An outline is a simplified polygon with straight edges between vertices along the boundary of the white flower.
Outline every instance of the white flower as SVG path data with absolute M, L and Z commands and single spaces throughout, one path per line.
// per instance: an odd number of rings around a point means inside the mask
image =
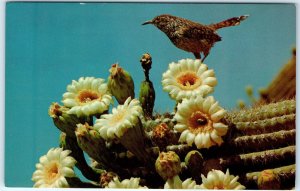
M 227 168 L 226 174 L 219 170 L 214 170 L 210 171 L 207 175 L 207 177 L 206 179 L 204 175 L 201 175 L 202 179 L 202 183 L 200 186 L 201 189 L 217 189 L 228 190 L 226 189 L 233 190 L 240 190 L 245 189 L 245 186 L 242 185 L 238 182 L 237 181 L 239 177 L 238 176 L 234 176 L 229 174 L 229 170 Z
M 65 177 L 74 177 L 75 175 L 73 168 L 76 162 L 74 158 L 70 156 L 67 156 L 72 152 L 68 150 L 64 150 L 61 148 L 53 148 L 49 150 L 47 154 L 41 157 L 40 158 L 40 163 L 37 163 L 36 166 L 37 170 L 33 173 L 32 180 L 33 181 L 35 182 L 34 187 L 39 187 L 37 188 L 46 187 L 58 188 L 65 187 L 69 187 L 68 183 Z
M 107 110 L 108 110 L 109 106 L 112 101 L 112 97 L 109 93 L 106 82 L 104 84 L 104 79 L 91 77 L 82 77 L 77 81 L 73 80 L 71 84 L 67 86 L 67 92 L 63 94 L 63 98 L 62 102 L 63 102 L 65 106 L 71 108 L 68 112 L 70 114 L 75 114 L 78 116 L 87 116 L 96 114 L 100 114 Z
M 217 85 L 217 81 L 213 70 L 208 70 L 207 65 L 203 64 L 199 59 L 195 60 L 189 59 L 183 59 L 176 63 L 173 62 L 169 64 L 169 68 L 163 75 L 162 85 L 164 90 L 168 92 L 172 99 L 179 101 L 185 98 L 189 98 L 196 95 L 204 97 L 208 94 L 213 92 L 213 87 Z
M 175 131 L 182 132 L 178 142 L 186 142 L 190 147 L 194 142 L 198 149 L 203 148 L 208 148 L 214 145 L 221 145 L 223 141 L 221 137 L 227 133 L 228 127 L 219 121 L 224 117 L 226 111 L 219 106 L 212 96 L 205 98 L 200 96 L 189 99 L 185 99 L 180 103 L 178 104 L 177 111 L 174 117 L 177 123 L 174 127 Z
M 197 185 L 195 181 L 190 178 L 189 178 L 182 182 L 178 175 L 170 179 L 168 179 L 164 186 L 164 189 L 199 189 L 200 187 L 200 185 Z
M 138 188 L 142 188 L 144 189 L 148 187 L 145 186 L 143 187 L 139 185 L 140 178 L 135 178 L 125 179 L 120 182 L 118 178 L 119 177 L 114 177 L 114 178 L 111 182 L 110 181 L 106 187 L 107 188 L 131 188 L 133 189 Z
M 122 135 L 129 129 L 127 128 L 132 128 L 138 123 L 139 119 L 139 117 L 142 113 L 142 108 L 140 105 L 139 101 L 136 99 L 132 99 L 132 101 L 130 97 L 125 101 L 124 105 L 118 105 L 117 108 L 113 108 L 111 114 L 106 114 L 102 115 L 100 119 L 97 119 L 94 126 L 99 132 L 101 137 L 102 137 L 107 140 L 109 139 L 113 139 L 117 137 L 122 137 Z

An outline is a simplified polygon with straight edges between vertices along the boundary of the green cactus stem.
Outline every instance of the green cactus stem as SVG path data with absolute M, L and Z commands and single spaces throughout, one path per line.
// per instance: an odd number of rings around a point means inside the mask
M 112 161 L 114 161 L 113 155 L 108 151 L 106 147 L 105 140 L 101 138 L 100 134 L 90 126 L 87 123 L 83 125 L 81 124 L 77 124 L 76 135 L 78 144 L 81 149 L 86 152 L 89 156 L 95 160 L 100 164 L 101 164 L 107 169 L 109 169 L 116 166 L 117 165 L 112 165 Z
M 296 108 L 296 101 L 292 99 L 293 100 L 286 100 L 279 102 L 273 103 L 267 104 L 269 105 L 264 105 L 249 109 L 247 109 L 229 113 L 226 117 L 230 121 L 233 123 L 242 122 L 247 122 L 267 119 L 275 117 L 283 116 L 284 115 L 295 114 Z
M 295 122 L 296 114 L 292 114 L 288 115 L 285 115 L 268 119 L 260 120 L 252 122 L 253 121 L 247 122 L 238 122 L 235 124 L 237 129 L 248 135 L 251 134 L 265 133 L 270 132 L 282 130 L 284 129 L 287 130 L 295 128 Z
M 296 100 L 286 100 L 284 101 L 270 104 L 261 106 L 251 109 L 243 110 L 239 112 L 229 112 L 223 120 L 232 127 L 236 128 L 239 133 L 242 134 L 250 135 L 264 133 L 270 133 L 275 131 L 295 129 L 295 120 L 296 116 L 295 112 L 296 108 Z
M 146 137 L 143 128 L 141 120 L 138 117 L 138 120 L 134 127 L 130 128 L 120 137 L 118 139 L 122 145 L 126 148 L 137 157 L 139 161 L 141 161 L 145 164 L 149 166 L 151 169 L 153 166 L 154 165 L 150 163 L 154 161 L 153 155 L 152 157 L 146 150 L 147 149 L 145 141 Z
M 242 171 L 253 170 L 260 170 L 262 169 L 275 167 L 279 165 L 283 165 L 288 164 L 295 163 L 295 150 L 296 150 L 295 146 L 289 146 L 287 147 L 263 151 L 244 154 L 229 156 L 231 157 L 222 158 L 218 159 L 219 161 L 220 166 L 224 169 L 230 168 L 233 173 L 242 173 Z M 214 160 L 216 159 L 211 159 Z
M 146 118 L 152 118 L 153 108 L 154 108 L 155 96 L 155 91 L 152 83 L 149 78 L 149 72 L 151 68 L 152 63 L 152 59 L 150 55 L 150 54 L 147 53 L 143 55 L 140 61 L 145 75 L 145 80 L 141 83 L 140 87 L 139 100 L 142 106 Z
M 280 183 L 280 184 L 279 188 L 278 185 L 276 188 L 277 190 L 287 188 L 292 188 L 295 184 L 295 179 L 296 165 L 294 164 L 291 165 L 278 167 L 278 168 L 271 169 L 267 169 L 272 171 L 273 176 L 275 176 Z M 245 185 L 253 185 L 250 187 L 257 188 L 262 188 L 264 187 L 260 187 L 265 185 L 260 185 L 262 181 L 259 182 L 259 178 L 262 176 L 261 173 L 266 171 L 258 171 L 260 172 L 255 172 L 247 173 L 244 178 L 243 176 L 242 178 Z M 266 185 L 267 186 L 274 186 L 272 185 Z M 265 188 L 263 189 L 271 189 L 269 188 Z
M 143 109 L 144 113 L 144 115 L 148 118 L 152 118 L 153 108 L 154 108 L 155 96 L 155 91 L 153 85 L 151 81 L 143 81 L 140 86 L 139 100 Z
M 201 181 L 201 173 L 200 173 L 203 167 L 204 161 L 203 157 L 200 152 L 196 150 L 192 150 L 186 155 L 185 160 L 185 164 L 187 168 L 190 172 L 193 179 L 198 183 L 202 182 Z
M 115 153 L 115 157 L 118 159 L 122 159 L 127 158 L 129 159 L 135 157 L 130 151 L 124 151 L 126 152 Z M 150 154 L 150 155 L 155 157 L 159 155 L 159 151 L 160 151 L 158 147 L 149 147 L 151 148 L 146 148 L 146 152 Z
M 77 161 L 76 166 L 82 173 L 87 179 L 94 181 L 99 181 L 100 174 L 93 170 L 87 163 L 85 159 L 84 154 L 80 147 L 79 147 L 76 139 L 67 135 L 66 137 L 65 135 L 65 140 L 61 142 L 65 142 L 65 145 L 63 145 L 63 149 L 66 150 L 70 150 L 72 151 L 70 155 Z
M 63 132 L 64 132 L 69 136 L 75 138 L 75 133 L 76 125 L 83 122 L 87 121 L 87 119 L 83 118 L 79 118 L 75 115 L 66 113 L 69 109 L 63 106 L 61 106 L 57 103 L 52 103 L 49 109 L 49 114 L 53 121 L 56 127 Z
M 233 147 L 237 152 L 237 150 L 241 152 L 262 150 L 281 147 L 285 146 L 294 145 L 296 140 L 296 129 L 291 129 L 293 130 L 283 130 L 275 132 L 265 134 L 253 135 L 240 136 L 234 139 L 229 143 L 230 147 Z M 258 146 L 259 143 L 259 148 Z

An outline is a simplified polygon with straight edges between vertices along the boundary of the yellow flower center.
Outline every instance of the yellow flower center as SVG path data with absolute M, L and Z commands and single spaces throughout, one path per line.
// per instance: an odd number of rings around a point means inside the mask
M 200 79 L 196 74 L 197 73 L 191 72 L 187 72 L 183 74 L 178 77 L 177 76 L 177 81 L 180 85 L 182 89 L 186 90 L 190 90 L 194 89 L 200 85 L 201 84 L 201 80 Z
M 212 124 L 212 122 L 207 114 L 202 112 L 203 111 L 197 111 L 193 112 L 188 120 L 188 124 L 190 131 L 196 134 L 202 132 L 211 131 L 213 129 Z
M 94 100 L 101 99 L 101 95 L 100 95 L 97 93 L 90 90 L 83 90 L 81 91 L 80 91 L 78 96 L 77 98 L 80 103 L 84 104 L 90 102 Z
M 112 125 L 112 126 L 118 123 L 123 121 L 125 117 L 126 113 L 126 112 L 122 110 L 120 111 L 119 111 L 115 114 L 113 115 L 110 121 L 110 125 Z
M 57 162 L 53 162 L 51 163 L 45 167 L 45 174 L 46 182 L 49 183 L 53 183 L 57 178 L 57 176 L 58 178 L 60 174 L 59 172 L 59 168 Z
M 214 185 L 213 189 L 216 190 L 221 190 L 228 189 L 222 184 L 217 184 L 219 185 Z

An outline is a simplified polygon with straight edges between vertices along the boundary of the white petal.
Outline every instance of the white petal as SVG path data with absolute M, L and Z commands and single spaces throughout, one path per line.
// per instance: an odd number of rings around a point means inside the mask
M 221 109 L 215 113 L 211 115 L 211 119 L 215 122 L 221 121 L 219 120 L 222 119 L 224 116 L 226 112 L 226 110 L 222 109 Z
M 194 142 L 195 136 L 193 133 L 190 132 L 187 134 L 186 141 L 189 146 L 192 146 L 193 142 Z
M 220 136 L 224 136 L 227 132 L 228 128 L 228 126 L 222 123 L 213 123 L 213 128 L 218 132 L 216 133 Z

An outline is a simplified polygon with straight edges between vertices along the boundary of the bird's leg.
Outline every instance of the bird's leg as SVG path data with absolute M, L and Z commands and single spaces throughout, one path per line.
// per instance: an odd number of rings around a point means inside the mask
M 208 55 L 204 55 L 204 58 L 200 61 L 203 63 L 205 59 Z
M 193 53 L 196 59 L 201 59 L 201 57 L 200 52 L 195 52 Z
M 203 52 L 204 57 L 203 58 L 201 61 L 203 63 L 207 56 L 209 55 L 210 49 L 207 50 Z

